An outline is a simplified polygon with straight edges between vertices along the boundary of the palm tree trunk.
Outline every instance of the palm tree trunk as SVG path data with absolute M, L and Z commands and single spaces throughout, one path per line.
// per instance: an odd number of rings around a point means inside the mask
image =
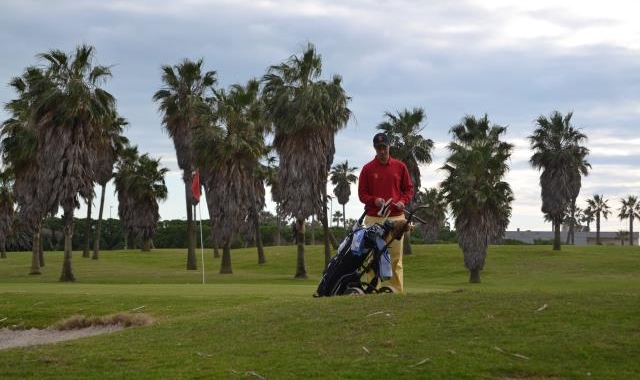
M 89 252 L 90 248 L 91 221 L 91 216 L 93 197 L 90 197 L 87 202 L 87 214 L 85 226 L 84 246 L 82 258 L 89 258 L 90 256 Z
M 553 223 L 554 233 L 554 234 L 553 250 L 561 250 L 561 240 L 560 227 L 561 223 L 560 219 L 556 218 Z
M 72 212 L 66 211 L 64 213 L 64 232 L 65 236 L 63 265 L 61 275 L 59 281 L 64 282 L 73 282 L 76 280 L 73 274 L 72 267 L 72 247 L 73 225 L 73 216 Z
M 153 240 L 149 238 L 145 238 L 147 239 L 144 239 L 143 244 L 141 250 L 143 252 L 147 252 L 151 251 L 152 241 Z
M 411 236 L 410 231 L 406 231 L 404 235 L 403 242 L 403 255 L 411 255 L 412 253 L 412 248 L 410 240 L 411 240 Z
M 411 237 L 411 230 L 410 228 L 404 233 L 403 242 L 403 255 L 410 255 L 414 252 L 412 252 Z M 414 201 L 412 198 L 407 206 L 411 209 L 414 209 Z
M 213 258 L 215 259 L 219 259 L 220 257 L 220 246 L 218 243 L 218 242 L 214 236 L 213 238 L 212 236 L 211 241 L 213 245 Z
M 230 247 L 230 243 L 226 242 L 223 246 L 223 251 L 221 263 L 220 274 L 232 274 L 231 255 Z
M 256 206 L 256 201 L 255 190 L 252 186 L 249 190 L 250 201 L 251 203 L 250 212 L 251 212 L 254 225 L 255 233 L 255 239 L 256 247 L 258 255 L 258 264 L 262 265 L 266 264 L 266 260 L 264 250 L 262 238 L 260 227 L 260 222 L 259 213 Z
M 213 253 L 213 257 L 216 258 L 220 258 L 219 245 L 219 244 L 212 229 L 212 237 Z
M 333 249 L 335 250 L 339 247 L 339 243 L 336 238 L 333 234 L 331 230 L 329 231 L 329 235 Z
M 600 236 L 600 213 L 598 213 L 596 217 L 596 243 L 597 245 L 601 245 Z
M 469 280 L 470 283 L 480 283 L 480 272 L 484 266 L 487 250 L 487 245 L 485 236 L 475 231 L 469 232 L 471 229 L 467 227 L 459 230 L 459 241 L 458 245 L 463 249 L 464 263 L 465 267 L 469 270 L 470 275 Z
M 305 260 L 305 251 L 304 247 L 305 241 L 305 235 L 304 231 L 305 225 L 304 219 L 297 219 L 295 223 L 296 223 L 296 231 L 297 253 L 297 261 L 295 278 L 300 278 L 304 279 L 308 278 L 306 269 Z
M 346 231 L 347 230 L 346 223 L 346 204 L 341 205 L 343 206 L 343 227 Z
M 327 205 L 327 200 L 326 189 L 323 199 L 323 207 L 322 220 L 324 235 L 324 244 L 325 268 L 327 267 L 329 262 L 331 258 L 331 249 L 330 245 L 329 236 L 331 232 L 328 226 Z
M 260 229 L 260 224 L 258 220 L 256 222 L 256 229 L 255 233 L 256 247 L 258 255 L 258 265 L 262 265 L 266 264 L 266 259 L 264 251 L 263 241 Z
M 41 236 L 41 229 L 39 225 L 35 229 L 32 239 L 32 254 L 31 267 L 29 275 L 41 275 L 40 266 L 40 262 L 39 251 Z
M 187 232 L 188 242 L 187 265 L 187 270 L 197 270 L 197 263 L 195 251 L 195 236 L 193 218 L 192 208 L 191 193 L 191 177 L 185 183 L 185 194 L 187 214 Z
M 478 269 L 472 269 L 474 270 L 470 270 L 470 275 L 469 282 L 472 283 L 480 283 L 480 270 Z
M 127 238 L 129 246 L 129 249 L 137 249 L 138 247 L 138 242 L 136 237 L 130 230 L 127 234 L 128 238 Z
M 101 230 L 103 214 L 105 194 L 106 185 L 101 185 L 101 194 L 99 212 L 96 229 L 92 259 L 97 260 L 99 257 L 99 252 L 101 236 Z
M 633 223 L 634 219 L 633 215 L 630 215 L 629 226 L 629 245 L 632 246 L 633 246 Z
M 221 257 L 219 249 L 220 245 L 216 236 L 215 232 L 213 228 L 211 228 L 211 237 L 213 249 L 213 258 L 216 259 Z M 213 226 L 212 220 L 210 218 L 210 225 Z M 207 204 L 207 207 L 209 207 L 209 204 Z
M 328 219 L 322 219 L 321 222 L 323 226 L 327 226 L 327 231 L 329 231 L 325 234 L 328 236 L 330 242 L 331 248 L 329 252 L 329 260 L 330 258 L 332 250 L 337 250 L 339 246 L 339 244 L 331 229 L 328 228 Z M 326 250 L 325 252 L 325 267 L 328 263 L 328 261 L 326 261 Z
M 278 207 L 276 204 L 276 232 L 277 230 L 276 239 L 276 246 L 280 246 L 281 244 L 281 219 L 278 211 Z
M 570 244 L 575 244 L 575 237 L 576 217 L 575 219 L 576 213 L 576 197 L 572 198 L 571 211 L 570 225 L 569 232 L 571 238 L 570 239 Z
M 323 226 L 326 236 L 328 235 L 332 249 L 335 250 L 338 248 L 339 244 L 332 231 L 329 227 L 328 220 L 329 220 L 326 206 L 327 202 L 327 196 L 325 193 L 324 197 L 324 201 L 323 212 L 326 218 L 321 218 L 321 222 Z M 327 254 L 325 249 L 325 266 L 327 265 L 331 255 L 331 249 L 329 249 L 328 258 L 327 260 Z
M 256 228 L 256 249 L 258 252 L 258 265 L 263 265 L 267 263 L 267 259 L 264 254 L 264 246 L 262 242 L 262 234 L 260 231 L 260 223 L 258 220 Z
M 43 255 L 44 249 L 44 243 L 42 237 L 42 228 L 41 224 L 37 227 L 38 229 L 39 236 L 38 249 L 38 254 L 39 264 L 41 268 L 46 266 L 45 265 L 44 254 Z
M 315 238 L 315 215 L 312 215 L 310 226 L 311 234 L 311 240 L 310 244 L 313 245 L 317 244 L 316 243 Z

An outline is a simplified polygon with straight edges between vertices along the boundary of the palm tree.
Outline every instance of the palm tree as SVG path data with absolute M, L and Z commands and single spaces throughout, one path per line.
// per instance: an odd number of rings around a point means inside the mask
M 488 245 L 503 236 L 511 215 L 511 203 L 514 199 L 510 186 L 503 179 L 508 169 L 507 161 L 510 157 L 513 145 L 500 140 L 500 136 L 505 132 L 507 128 L 497 125 L 490 126 L 486 113 L 483 118 L 477 119 L 472 116 L 465 116 L 462 123 L 450 128 L 454 139 L 448 146 L 450 154 L 442 168 L 448 173 L 447 178 L 441 183 L 441 187 L 453 215 L 458 236 L 458 243 L 463 252 L 465 266 L 470 272 L 470 282 L 475 283 L 480 282 L 480 271 L 483 269 Z
M 429 164 L 433 161 L 431 154 L 434 144 L 431 139 L 426 139 L 420 135 L 424 128 L 425 113 L 423 108 L 415 108 L 411 111 L 407 110 L 400 111 L 395 115 L 388 112 L 384 113 L 387 120 L 380 123 L 376 128 L 385 131 L 390 141 L 390 155 L 404 162 L 407 167 L 415 189 L 421 188 L 421 177 L 419 165 L 424 164 Z M 407 231 L 407 237 L 403 246 L 404 254 L 411 254 L 412 250 L 409 237 L 410 231 Z M 416 195 L 415 194 L 408 207 L 413 208 L 412 204 L 415 200 Z
M 542 206 L 541 210 L 553 221 L 554 236 L 553 250 L 560 250 L 560 227 L 565 211 L 569 207 L 575 210 L 575 203 L 581 187 L 581 177 L 587 175 L 590 165 L 586 160 L 589 150 L 581 145 L 587 136 L 571 125 L 572 112 L 568 113 L 565 117 L 557 111 L 553 111 L 549 118 L 545 116 L 539 116 L 536 122 L 538 127 L 529 138 L 531 146 L 534 152 L 530 160 L 530 164 L 542 172 L 540 179 Z
M 607 220 L 611 212 L 607 203 L 609 199 L 604 199 L 602 195 L 595 194 L 592 198 L 587 200 L 590 209 L 594 212 L 595 216 L 596 226 L 596 244 L 601 246 L 600 235 L 600 231 L 601 217 Z
M 37 182 L 38 170 L 37 156 L 38 150 L 37 128 L 35 119 L 32 114 L 33 106 L 42 85 L 44 73 L 41 69 L 34 67 L 28 67 L 22 76 L 13 78 L 10 84 L 18 94 L 18 98 L 6 103 L 5 108 L 12 116 L 2 123 L 2 161 L 5 166 L 5 172 L 10 173 L 13 179 L 13 194 L 18 206 L 18 212 L 23 228 L 32 235 L 32 255 L 30 275 L 41 275 L 40 268 L 45 265 L 40 242 L 41 223 L 46 212 L 37 195 L 38 188 L 32 185 Z
M 590 231 L 590 223 L 595 221 L 595 211 L 589 206 L 582 210 L 582 213 L 581 222 L 586 223 L 586 227 L 587 231 Z
M 187 270 L 197 270 L 197 265 L 195 251 L 195 235 L 192 210 L 195 203 L 190 189 L 195 169 L 193 150 L 193 130 L 208 123 L 210 111 L 205 98 L 212 92 L 217 80 L 215 71 L 202 72 L 203 60 L 193 61 L 185 59 L 182 63 L 174 66 L 162 66 L 163 73 L 162 78 L 164 87 L 154 94 L 153 100 L 159 103 L 159 111 L 163 114 L 162 125 L 172 139 L 175 147 L 178 164 L 183 173 L 187 216 L 187 233 L 188 239 Z
M 34 94 L 33 117 L 37 121 L 38 155 L 38 196 L 47 211 L 54 213 L 61 206 L 65 223 L 65 245 L 63 265 L 60 281 L 66 282 L 75 281 L 71 264 L 73 224 L 73 212 L 79 205 L 79 195 L 86 201 L 92 197 L 95 178 L 96 143 L 100 137 L 102 127 L 115 108 L 115 100 L 112 95 L 100 88 L 100 84 L 112 75 L 107 66 L 93 65 L 94 48 L 87 45 L 80 45 L 70 57 L 60 50 L 53 50 L 38 56 L 49 64 L 40 84 L 40 93 Z
M 115 165 L 116 170 L 114 177 L 115 192 L 118 199 L 118 214 L 123 229 L 123 233 L 125 241 L 124 247 L 126 249 L 130 248 L 130 243 L 133 243 L 133 227 L 131 223 L 134 217 L 133 214 L 135 208 L 133 195 L 129 193 L 136 190 L 127 185 L 128 179 L 133 177 L 139 160 L 139 154 L 137 145 L 127 145 L 124 148 Z
M 575 223 L 576 227 L 580 227 L 580 231 L 584 231 L 584 226 L 581 224 L 585 217 L 584 214 L 585 211 L 582 208 L 576 207 L 574 214 L 573 222 Z M 572 243 L 574 243 L 574 237 L 572 237 Z
M 563 217 L 563 224 L 569 226 L 567 234 L 566 244 L 575 244 L 575 229 L 578 225 L 583 216 L 583 211 L 572 202 L 567 208 Z
M 342 219 L 343 221 L 343 215 L 341 211 L 337 210 L 333 213 L 332 218 L 332 222 L 338 225 L 341 220 Z
M 445 222 L 448 208 L 444 193 L 436 187 L 427 189 L 423 192 L 419 191 L 416 197 L 416 203 L 426 207 L 418 210 L 417 215 L 427 223 L 421 225 L 424 241 L 429 244 L 435 243 L 440 232 Z
M 617 237 L 620 241 L 620 245 L 623 246 L 625 241 L 628 237 L 630 235 L 630 231 L 620 230 L 616 233 Z
M 259 214 L 265 204 L 265 193 L 262 180 L 259 176 L 260 159 L 266 156 L 268 148 L 265 142 L 265 135 L 269 130 L 270 124 L 264 119 L 264 110 L 260 95 L 260 82 L 251 79 L 246 86 L 234 85 L 227 91 L 222 90 L 216 91 L 213 100 L 214 113 L 221 126 L 223 134 L 216 126 L 208 126 L 197 131 L 196 149 L 199 168 L 206 168 L 207 175 L 206 190 L 213 235 L 216 241 L 222 242 L 223 250 L 220 273 L 232 273 L 230 250 L 230 245 L 233 238 L 248 221 L 256 240 L 259 264 L 266 263 L 259 230 Z M 217 145 L 217 149 L 210 148 Z
M 129 124 L 125 119 L 115 114 L 108 121 L 106 127 L 102 132 L 102 137 L 98 146 L 98 153 L 96 165 L 96 181 L 101 187 L 101 192 L 99 212 L 95 235 L 92 259 L 98 259 L 99 255 L 99 245 L 101 237 L 101 233 L 106 185 L 113 177 L 113 170 L 119 156 L 129 144 L 128 140 L 123 134 L 124 127 Z
M 136 177 L 133 182 L 135 211 L 132 223 L 135 227 L 134 234 L 142 243 L 142 251 L 150 251 L 152 244 L 160 218 L 158 202 L 167 200 L 168 193 L 164 178 L 169 169 L 160 166 L 160 159 L 155 159 L 149 158 L 147 154 L 143 154 L 139 159 L 136 172 Z
M 158 201 L 166 200 L 168 194 L 164 178 L 168 168 L 160 168 L 160 159 L 152 159 L 146 153 L 131 161 L 123 161 L 115 177 L 115 186 L 122 203 L 119 203 L 119 212 L 123 225 L 127 225 L 127 233 L 134 238 L 142 242 L 141 251 L 149 251 L 152 246 L 152 242 L 156 232 L 158 222 L 160 219 Z
M 263 79 L 265 85 L 263 91 L 268 118 L 274 124 L 275 132 L 273 144 L 279 156 L 278 179 L 282 212 L 296 219 L 298 239 L 296 278 L 308 278 L 304 258 L 304 223 L 308 217 L 322 213 L 325 232 L 325 257 L 328 247 L 328 229 L 326 205 L 327 180 L 335 152 L 335 134 L 346 125 L 351 116 L 351 111 L 346 107 L 350 99 L 343 90 L 341 76 L 334 75 L 329 81 L 318 80 L 321 74 L 321 56 L 317 54 L 314 46 L 309 43 L 301 56 L 291 55 L 287 61 L 269 68 Z
M 356 182 L 358 178 L 354 173 L 357 169 L 357 167 L 349 167 L 348 160 L 343 163 L 338 164 L 332 167 L 330 179 L 332 184 L 335 185 L 333 192 L 337 199 L 338 203 L 343 206 L 343 210 L 342 214 L 343 220 L 343 226 L 346 230 L 346 203 L 348 203 L 351 193 L 350 185 Z
M 620 212 L 618 216 L 621 220 L 629 219 L 629 245 L 632 246 L 633 244 L 633 223 L 635 218 L 640 218 L 640 203 L 636 196 L 629 195 L 626 199 L 621 199 L 621 203 Z

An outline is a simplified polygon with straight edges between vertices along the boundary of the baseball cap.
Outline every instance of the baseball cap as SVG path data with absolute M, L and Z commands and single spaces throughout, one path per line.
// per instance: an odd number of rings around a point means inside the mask
M 388 137 L 385 133 L 379 133 L 375 135 L 373 139 L 373 145 L 376 146 L 383 145 L 388 146 L 390 145 Z

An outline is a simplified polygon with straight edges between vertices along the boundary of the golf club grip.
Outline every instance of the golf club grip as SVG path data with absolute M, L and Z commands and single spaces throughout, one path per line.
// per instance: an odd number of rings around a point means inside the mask
M 411 215 L 410 218 L 410 219 L 414 219 L 423 224 L 424 224 L 428 223 L 419 217 L 415 215 Z
M 366 209 L 362 214 L 358 220 L 358 223 L 361 224 L 362 224 L 365 217 L 367 213 Z
M 415 208 L 411 211 L 405 210 L 405 211 L 409 216 L 408 221 L 410 221 L 413 219 L 414 219 L 423 224 L 427 224 L 427 222 L 421 218 L 416 215 L 415 213 L 418 209 L 425 208 L 427 207 L 423 205 Z

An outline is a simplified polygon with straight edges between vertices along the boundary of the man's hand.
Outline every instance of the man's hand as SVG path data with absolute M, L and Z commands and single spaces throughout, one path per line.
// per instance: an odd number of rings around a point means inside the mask
M 395 207 L 399 209 L 400 210 L 404 210 L 405 206 L 405 204 L 401 201 L 399 201 L 395 203 Z
M 378 212 L 378 216 L 382 216 L 386 217 L 390 211 L 388 206 L 392 203 L 392 199 L 390 198 L 386 201 L 385 201 L 381 198 L 376 198 L 376 203 L 380 208 Z

